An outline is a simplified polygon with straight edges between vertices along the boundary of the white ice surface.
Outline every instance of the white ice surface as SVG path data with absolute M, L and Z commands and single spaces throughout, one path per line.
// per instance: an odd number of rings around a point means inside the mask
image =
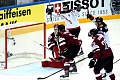
M 41 62 L 36 62 L 34 63 L 22 66 L 12 68 L 5 70 L 0 70 L 0 80 L 37 80 L 38 77 L 45 77 L 61 69 L 49 68 L 42 68 L 41 66 Z M 120 32 L 120 19 L 115 19 L 117 20 L 110 20 L 104 21 L 107 23 L 109 31 L 110 39 L 111 46 L 115 57 L 114 60 L 115 61 L 119 59 L 120 59 L 120 34 L 119 36 Z M 87 59 L 77 64 L 78 72 L 78 74 L 70 75 L 70 76 L 69 80 L 95 80 L 94 73 L 93 74 L 93 69 L 89 69 L 88 65 L 89 61 L 89 59 Z M 83 44 L 82 46 L 85 54 L 85 58 L 87 55 L 91 50 L 91 44 L 92 40 L 89 36 L 88 38 L 88 31 L 92 28 L 97 27 L 91 22 L 87 23 L 85 23 L 81 24 L 81 30 L 79 38 L 83 40 Z M 114 64 L 114 66 L 113 72 L 114 72 L 116 76 L 116 80 L 120 80 L 120 61 Z M 64 73 L 63 72 L 63 71 L 60 72 L 46 79 L 47 80 L 59 80 L 59 76 Z M 48 30 L 47 31 L 47 38 L 48 36 L 53 30 L 54 29 L 50 29 Z M 48 49 L 47 52 L 48 54 L 52 54 L 51 53 Z M 110 80 L 108 76 L 107 79 L 108 80 Z M 18 60 L 17 62 L 19 62 Z M 23 60 L 24 62 L 24 59 Z

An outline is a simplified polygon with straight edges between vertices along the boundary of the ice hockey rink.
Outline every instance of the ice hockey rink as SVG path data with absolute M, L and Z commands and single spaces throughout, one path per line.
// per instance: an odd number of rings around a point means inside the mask
M 41 62 L 39 61 L 34 63 L 33 63 L 22 66 L 15 67 L 4 70 L 0 70 L 0 80 L 37 80 L 38 77 L 45 77 L 61 69 L 51 68 L 44 68 L 41 66 Z M 114 56 L 114 62 L 119 59 L 120 59 L 120 52 L 119 54 L 120 50 L 120 19 L 115 19 L 113 20 L 105 20 L 104 22 L 108 25 L 110 41 L 112 50 L 113 50 Z M 82 61 L 78 63 L 77 62 L 78 74 L 72 74 L 72 75 L 70 74 L 69 80 L 96 80 L 95 77 L 94 72 L 93 74 L 93 69 L 90 69 L 88 66 L 88 62 L 89 64 L 90 59 L 86 59 Z M 81 31 L 79 37 L 79 39 L 82 39 L 83 41 L 82 47 L 84 52 L 84 57 L 87 57 L 87 55 L 91 50 L 91 44 L 92 40 L 89 36 L 88 38 L 88 32 L 91 28 L 95 28 L 96 26 L 91 22 L 87 23 L 83 23 L 79 24 L 81 25 Z M 119 61 L 115 63 L 114 66 L 113 72 L 115 73 L 116 79 L 116 80 L 120 80 L 120 61 Z M 59 77 L 62 74 L 64 74 L 62 70 L 61 72 L 60 72 L 45 79 L 46 80 L 60 80 Z M 53 29 L 48 29 L 47 32 L 47 38 L 48 36 L 52 31 L 53 33 Z M 47 50 L 47 53 L 50 54 L 51 54 L 50 51 Z M 17 59 L 15 60 L 19 63 L 19 59 L 18 62 Z M 108 80 L 110 80 L 108 76 L 107 79 Z M 79 58 L 76 59 L 76 60 L 77 61 Z M 40 46 L 39 44 L 38 46 Z M 36 47 L 36 44 L 35 45 Z M 23 60 L 24 62 L 24 59 Z

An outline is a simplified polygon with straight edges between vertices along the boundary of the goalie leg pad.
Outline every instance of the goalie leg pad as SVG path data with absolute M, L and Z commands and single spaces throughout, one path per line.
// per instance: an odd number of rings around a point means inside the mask
M 59 68 L 63 68 L 64 66 L 64 61 L 57 61 L 59 60 L 55 61 L 56 60 L 52 61 L 54 60 L 50 61 L 42 61 L 42 67 L 46 67 Z M 51 59 L 51 58 L 50 57 L 50 59 Z
M 49 61 L 42 61 L 41 64 L 42 62 L 42 67 L 49 67 L 48 64 Z
M 55 53 L 56 58 L 57 58 L 61 57 L 59 55 L 59 51 L 58 46 L 55 46 L 54 45 L 53 50 Z
M 56 68 L 63 68 L 64 66 L 64 62 L 48 62 L 49 67 Z

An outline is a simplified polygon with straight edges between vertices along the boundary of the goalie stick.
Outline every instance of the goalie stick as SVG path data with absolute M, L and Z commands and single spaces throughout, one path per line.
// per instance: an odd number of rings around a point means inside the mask
M 40 45 L 40 46 L 45 47 L 46 49 L 50 50 L 50 51 L 55 52 L 49 48 L 45 46 L 43 44 L 41 44 L 35 41 L 34 42 Z M 82 51 L 78 52 L 79 54 L 77 56 L 83 55 L 84 53 L 83 50 L 81 46 L 81 49 L 80 49 Z M 54 55 L 54 54 L 53 54 Z M 54 56 L 53 57 L 54 57 Z
M 38 77 L 37 80 L 45 79 L 51 77 L 51 76 L 56 74 L 62 71 L 63 70 L 65 69 L 61 69 L 45 77 Z M 84 57 L 86 58 L 81 59 L 76 62 L 76 64 L 88 58 L 89 57 Z
M 50 49 L 42 44 L 38 43 L 39 42 L 33 41 L 36 43 L 43 47 L 44 47 L 49 50 L 52 51 L 54 51 Z
M 39 42 L 33 41 L 36 43 L 43 47 L 44 47 L 49 50 L 53 52 L 52 53 L 53 58 L 55 58 L 54 55 L 53 51 L 54 53 L 54 51 L 47 47 L 42 44 L 37 43 Z

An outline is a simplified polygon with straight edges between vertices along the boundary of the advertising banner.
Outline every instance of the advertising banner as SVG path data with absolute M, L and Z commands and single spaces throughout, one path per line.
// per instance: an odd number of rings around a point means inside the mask
M 45 13 L 44 4 L 38 4 L 36 5 L 26 6 L 22 7 L 14 8 L 2 10 L 0 10 L 0 26 L 2 26 L 16 23 L 23 22 L 44 22 L 45 20 L 44 21 L 45 17 L 44 19 Z
M 76 18 L 80 19 L 82 18 L 86 18 L 87 10 L 88 9 L 89 9 L 89 13 L 95 16 L 104 16 L 118 14 L 120 13 L 120 0 L 63 0 L 61 1 L 51 2 L 50 5 L 52 5 L 53 9 L 53 12 L 58 13 L 63 10 L 63 4 L 66 3 L 68 5 L 69 9 L 74 9 L 78 6 L 76 5 L 81 5 L 81 12 L 80 10 L 79 15 L 76 15 Z M 52 21 L 55 22 L 65 21 L 64 20 L 64 19 L 60 17 L 61 18 L 52 17 Z M 49 16 L 46 17 L 45 15 L 46 19 L 46 23 L 51 23 L 51 20 Z M 46 9 L 49 5 L 49 3 L 46 3 Z

